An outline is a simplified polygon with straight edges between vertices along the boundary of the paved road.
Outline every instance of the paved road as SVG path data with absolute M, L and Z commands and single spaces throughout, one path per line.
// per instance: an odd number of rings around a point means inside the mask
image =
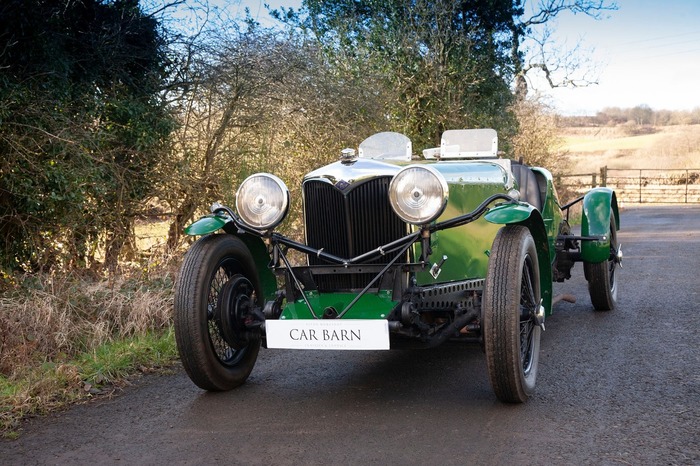
M 59 415 L 32 421 L 19 440 L 0 442 L 0 464 L 174 463 L 179 464 L 440 464 L 631 464 L 635 465 L 700 464 L 700 256 L 700 207 L 639 207 L 623 211 L 621 240 L 626 257 L 622 272 L 619 309 L 610 313 L 592 312 L 580 264 L 574 270 L 576 277 L 556 290 L 575 294 L 578 304 L 559 303 L 543 337 L 537 395 L 524 405 L 504 405 L 495 400 L 487 379 L 484 355 L 479 348 L 445 347 L 430 351 L 362 352 L 300 352 L 264 350 L 246 386 L 228 393 L 210 395 L 195 388 L 181 371 L 172 376 L 148 377 L 113 400 L 80 406 Z

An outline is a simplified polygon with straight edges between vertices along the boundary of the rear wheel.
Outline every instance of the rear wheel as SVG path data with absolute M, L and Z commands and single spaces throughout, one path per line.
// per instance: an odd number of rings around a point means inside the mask
M 610 226 L 610 258 L 606 261 L 599 263 L 584 263 L 584 270 L 585 276 L 588 281 L 589 294 L 595 310 L 600 311 L 609 311 L 615 308 L 617 301 L 618 286 L 616 273 L 621 257 L 620 246 L 617 239 L 617 235 L 615 217 L 611 213 Z
M 507 225 L 498 232 L 492 247 L 482 303 L 483 309 L 483 320 L 484 344 L 490 381 L 495 393 L 500 401 L 518 403 L 525 402 L 534 391 L 538 367 L 541 327 L 544 320 L 544 311 L 540 299 L 540 277 L 535 243 L 528 229 L 521 226 Z
M 182 363 L 191 380 L 202 389 L 214 391 L 229 390 L 243 384 L 250 374 L 256 361 L 260 346 L 259 334 L 246 329 L 243 320 L 251 306 L 259 305 L 260 289 L 253 259 L 248 249 L 241 240 L 231 235 L 218 234 L 202 237 L 192 245 L 185 256 L 176 287 L 174 322 L 176 341 Z

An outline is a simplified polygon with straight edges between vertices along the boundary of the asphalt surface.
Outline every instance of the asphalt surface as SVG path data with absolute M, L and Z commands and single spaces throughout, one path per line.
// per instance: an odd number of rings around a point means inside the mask
M 577 296 L 577 304 L 559 303 L 543 334 L 537 392 L 525 405 L 505 405 L 496 400 L 489 385 L 484 356 L 479 347 L 445 346 L 434 350 L 374 352 L 310 352 L 264 349 L 246 385 L 228 393 L 212 394 L 198 390 L 180 369 L 174 376 L 147 376 L 116 398 L 77 407 L 57 415 L 29 421 L 18 441 L 0 441 L 0 464 L 257 464 L 262 465 L 333 464 L 547 464 L 630 464 L 635 465 L 700 464 L 700 242 L 700 206 L 628 208 L 622 214 L 620 239 L 626 257 L 620 274 L 619 308 L 604 314 L 592 311 L 580 263 L 574 269 L 574 279 L 555 289 Z

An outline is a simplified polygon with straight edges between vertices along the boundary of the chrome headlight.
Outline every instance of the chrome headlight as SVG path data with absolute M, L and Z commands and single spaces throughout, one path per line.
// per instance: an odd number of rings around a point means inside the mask
M 408 223 L 422 225 L 429 223 L 439 217 L 446 207 L 448 195 L 448 185 L 443 175 L 430 166 L 414 165 L 403 168 L 395 175 L 390 184 L 389 191 L 389 197 L 392 208 L 401 219 Z
M 238 189 L 236 197 L 236 209 L 242 220 L 250 227 L 261 230 L 271 229 L 280 223 L 286 216 L 289 206 L 289 192 L 283 181 L 274 175 L 264 173 L 260 173 L 247 177 Z

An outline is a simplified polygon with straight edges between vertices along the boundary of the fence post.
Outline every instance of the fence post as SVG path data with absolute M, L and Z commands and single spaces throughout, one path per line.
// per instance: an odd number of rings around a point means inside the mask
M 606 187 L 607 185 L 607 175 L 608 167 L 606 166 L 600 168 L 600 172 L 601 184 L 599 184 L 603 187 Z
M 685 182 L 686 180 L 685 187 L 685 202 L 687 205 L 688 201 L 688 186 L 690 181 L 689 176 L 689 171 L 690 170 L 686 169 L 686 177 Z
M 640 168 L 639 173 L 639 202 L 641 205 L 642 201 L 642 171 Z
M 592 188 L 595 188 L 597 186 L 596 173 L 592 173 L 591 175 L 592 177 L 591 182 Z

